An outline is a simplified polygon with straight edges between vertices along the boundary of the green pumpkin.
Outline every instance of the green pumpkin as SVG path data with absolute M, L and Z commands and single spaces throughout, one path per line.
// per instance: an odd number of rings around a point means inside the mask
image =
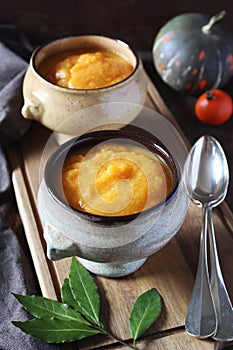
M 217 88 L 225 84 L 233 75 L 233 39 L 230 33 L 217 22 L 225 16 L 225 10 L 212 17 L 199 13 L 186 13 L 175 17 L 166 23 L 159 31 L 155 39 L 152 52 L 153 56 L 154 64 L 158 73 L 166 84 L 179 91 L 184 91 L 191 94 L 198 95 L 207 90 Z

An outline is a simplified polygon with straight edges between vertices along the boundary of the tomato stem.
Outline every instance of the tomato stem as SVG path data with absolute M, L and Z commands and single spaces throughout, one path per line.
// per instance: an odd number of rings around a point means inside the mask
M 222 11 L 215 15 L 211 17 L 208 24 L 203 26 L 202 28 L 202 32 L 205 34 L 209 34 L 211 31 L 214 24 L 216 24 L 216 23 L 224 18 L 226 14 L 226 11 L 222 10 L 224 11 Z
M 208 90 L 207 92 L 206 90 L 206 96 L 208 100 L 212 100 L 214 97 L 214 93 Z

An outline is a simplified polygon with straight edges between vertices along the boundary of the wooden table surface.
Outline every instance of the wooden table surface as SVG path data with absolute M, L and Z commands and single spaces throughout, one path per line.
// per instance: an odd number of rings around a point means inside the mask
M 105 321 L 115 335 L 126 341 L 130 339 L 130 335 L 128 327 L 128 317 L 133 303 L 137 296 L 152 287 L 158 288 L 163 300 L 163 310 L 161 315 L 155 323 L 145 334 L 137 344 L 140 349 L 204 350 L 222 349 L 224 344 L 215 342 L 210 339 L 206 340 L 201 340 L 191 337 L 185 333 L 184 325 L 185 317 L 192 290 L 197 264 L 202 217 L 200 209 L 190 203 L 186 219 L 178 233 L 166 247 L 149 257 L 145 264 L 136 272 L 124 278 L 114 279 L 94 276 L 101 295 L 101 308 Z M 14 187 L 19 210 L 21 216 L 41 290 L 44 296 L 55 299 L 60 299 L 60 288 L 63 281 L 68 275 L 70 260 L 69 258 L 54 262 L 47 259 L 46 254 L 46 246 L 43 236 L 43 231 L 37 209 L 37 194 L 39 183 L 39 170 L 42 153 L 45 145 L 50 135 L 50 131 L 35 122 L 30 131 L 9 153 L 9 157 L 12 167 L 12 174 Z M 233 301 L 233 274 L 232 259 L 233 237 L 233 216 L 227 205 L 223 203 L 222 207 L 214 210 L 214 222 L 216 229 L 218 246 L 223 275 Z M 148 78 L 148 92 L 147 105 L 158 111 L 171 121 L 187 142 L 186 138 L 152 82 Z M 66 345 L 64 349 L 126 349 L 103 336 L 96 336 L 76 343 Z
M 218 126 L 209 126 L 199 121 L 196 117 L 194 111 L 194 107 L 197 97 L 188 95 L 174 90 L 167 86 L 158 75 L 153 64 L 151 52 L 139 52 L 144 62 L 144 66 L 164 102 L 189 141 L 192 146 L 196 142 L 198 138 L 205 134 L 209 134 L 215 137 L 221 144 L 226 154 L 230 171 L 230 175 L 233 174 L 233 117 L 223 124 Z M 233 181 L 230 180 L 228 192 L 226 200 L 232 212 L 233 210 Z M 221 88 L 233 97 L 233 78 Z

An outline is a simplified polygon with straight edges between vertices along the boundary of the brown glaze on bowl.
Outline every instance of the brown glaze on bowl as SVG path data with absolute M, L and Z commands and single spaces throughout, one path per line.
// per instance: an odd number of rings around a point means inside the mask
M 147 211 L 151 211 L 165 203 L 169 202 L 177 189 L 178 185 L 178 179 L 179 177 L 176 165 L 172 157 L 164 145 L 152 135 L 139 128 L 133 127 L 129 127 L 122 130 L 105 130 L 92 132 L 82 135 L 78 138 L 65 143 L 54 153 L 47 163 L 45 171 L 45 182 L 54 199 L 58 201 L 68 210 L 73 210 L 75 211 L 84 218 L 101 223 L 106 225 L 110 222 L 117 221 L 122 221 L 127 222 L 135 219 L 139 214 L 146 215 Z M 66 159 L 73 154 L 77 153 L 85 149 L 89 149 L 103 142 L 113 140 L 117 143 L 117 139 L 129 141 L 135 141 L 140 145 L 159 156 L 166 166 L 171 174 L 172 180 L 172 186 L 164 201 L 151 208 L 139 213 L 129 215 L 117 216 L 104 216 L 81 211 L 70 206 L 65 197 L 61 182 L 61 176 L 63 165 Z

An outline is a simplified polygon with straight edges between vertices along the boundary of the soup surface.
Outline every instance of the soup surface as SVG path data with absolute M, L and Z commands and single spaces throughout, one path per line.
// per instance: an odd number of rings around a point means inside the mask
M 138 213 L 155 205 L 164 200 L 172 187 L 172 175 L 166 164 L 158 156 L 146 149 L 139 146 L 105 142 L 94 147 L 86 153 L 74 154 L 68 157 L 64 164 L 62 174 L 63 189 L 68 202 L 73 207 L 85 212 L 107 216 L 120 216 Z
M 108 51 L 96 51 L 82 52 L 73 50 L 71 51 L 62 52 L 54 54 L 44 59 L 40 64 L 38 68 L 39 74 L 51 83 L 67 88 L 76 89 L 93 89 L 106 87 L 117 83 L 123 80 L 133 72 L 133 66 L 125 59 L 118 54 Z

